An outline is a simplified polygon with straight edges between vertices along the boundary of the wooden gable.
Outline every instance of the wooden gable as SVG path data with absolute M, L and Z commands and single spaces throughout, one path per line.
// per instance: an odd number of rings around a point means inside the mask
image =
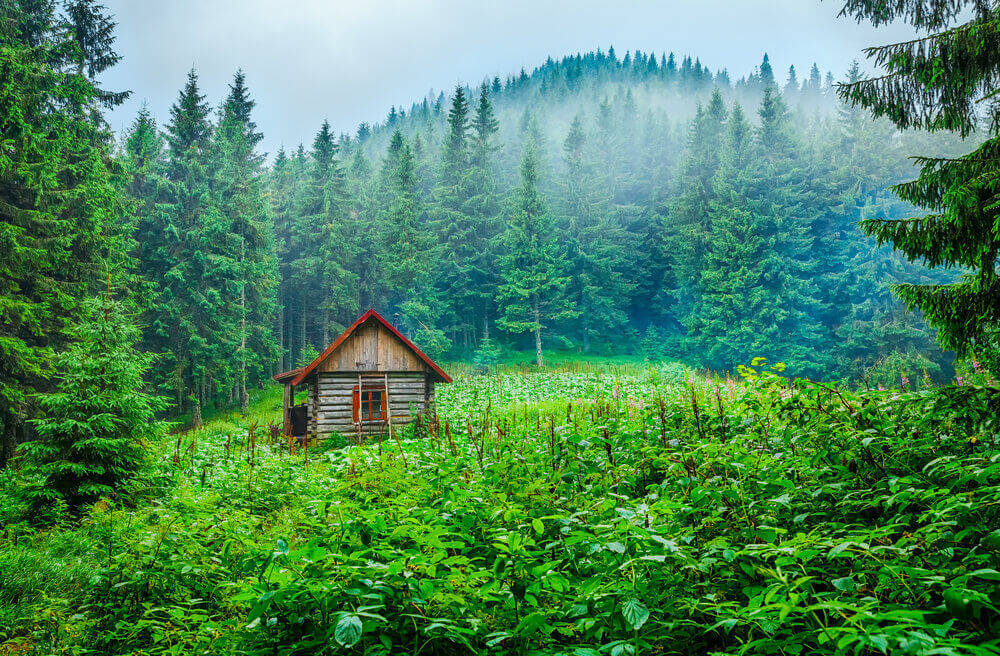
M 408 371 L 421 372 L 429 370 L 426 364 L 406 345 L 380 322 L 371 320 L 356 329 L 342 344 L 314 369 L 319 372 L 390 371 Z
M 275 379 L 295 387 L 312 375 L 320 373 L 374 372 L 415 372 L 428 374 L 430 379 L 442 382 L 451 382 L 451 378 L 415 345 L 371 308 L 348 328 L 310 364 L 295 371 L 277 375 Z

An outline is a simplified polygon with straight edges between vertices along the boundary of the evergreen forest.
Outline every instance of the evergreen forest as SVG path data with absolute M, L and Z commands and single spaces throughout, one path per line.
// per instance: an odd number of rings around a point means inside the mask
M 840 17 L 874 29 L 905 23 L 918 37 L 870 48 L 832 72 L 808 60 L 778 71 L 767 54 L 735 71 L 706 65 L 714 55 L 603 44 L 408 99 L 358 125 L 333 125 L 320 113 L 296 142 L 267 151 L 253 77 L 236 64 L 225 88 L 207 88 L 195 67 L 181 74 L 166 114 L 144 105 L 125 130 L 112 130 L 109 114 L 143 89 L 110 88 L 106 74 L 132 53 L 119 51 L 117 18 L 98 0 L 0 0 L 0 655 L 304 654 L 610 656 L 719 654 L 1000 655 L 1000 6 L 996 0 L 840 0 Z M 451 374 L 425 413 L 374 436 L 352 435 L 292 435 L 289 405 L 307 399 L 273 377 L 308 365 L 371 307 Z

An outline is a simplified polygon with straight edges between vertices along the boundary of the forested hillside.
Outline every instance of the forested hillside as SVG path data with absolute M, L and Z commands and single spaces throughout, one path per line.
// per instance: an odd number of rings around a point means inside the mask
M 225 94 L 210 99 L 192 69 L 167 117 L 141 111 L 128 133 L 115 138 L 101 114 L 128 94 L 102 88 L 99 75 L 116 63 L 113 19 L 93 0 L 79 0 L 59 12 L 52 2 L 29 9 L 4 9 L 9 81 L 5 86 L 5 201 L 22 213 L 3 235 L 12 252 L 4 277 L 9 363 L 5 368 L 4 444 L 10 445 L 34 413 L 33 393 L 49 390 L 53 361 L 87 317 L 82 309 L 102 294 L 141 327 L 140 351 L 157 355 L 146 376 L 197 424 L 204 406 L 246 405 L 247 388 L 306 361 L 369 306 L 379 309 L 433 357 L 468 358 L 487 365 L 505 351 L 554 349 L 677 358 L 693 366 L 726 371 L 759 355 L 786 362 L 796 375 L 896 383 L 901 375 L 946 377 L 950 371 L 928 328 L 891 295 L 890 283 L 940 281 L 949 274 L 929 271 L 860 235 L 858 220 L 903 217 L 914 211 L 885 189 L 912 176 L 911 153 L 953 153 L 959 138 L 903 131 L 837 101 L 833 74 L 813 68 L 800 82 L 794 68 L 778 81 L 767 58 L 736 81 L 688 56 L 602 50 L 547 61 L 533 70 L 435 94 L 343 134 L 324 121 L 309 144 L 263 154 L 250 82 L 238 71 Z M 840 77 L 859 78 L 857 66 Z
M 265 154 L 251 79 L 239 70 L 225 91 L 205 90 L 193 69 L 165 117 L 143 108 L 126 134 L 114 134 L 105 117 L 129 95 L 102 83 L 102 74 L 117 63 L 114 19 L 97 0 L 0 0 L 0 655 L 148 654 L 630 656 L 711 654 L 997 656 L 1000 648 L 1000 7 L 997 0 L 844 0 L 840 14 L 877 27 L 899 21 L 920 33 L 919 39 L 867 49 L 872 71 L 775 75 L 767 57 L 738 79 L 688 56 L 597 50 L 423 98 L 353 130 L 323 121 L 311 141 Z M 369 306 L 380 310 L 314 368 L 270 376 L 306 362 Z M 193 3 L 183 18 L 210 21 L 209 3 Z M 391 322 L 442 364 L 442 369 L 396 332 Z M 287 36 L 264 55 L 293 50 Z
M 363 310 L 374 306 L 397 323 L 432 356 L 471 357 L 488 364 L 501 349 L 560 348 L 678 358 L 696 366 L 727 370 L 760 354 L 782 360 L 800 375 L 896 381 L 900 374 L 939 376 L 945 359 L 922 322 L 891 296 L 889 284 L 931 280 L 929 271 L 862 237 L 855 223 L 862 218 L 906 216 L 911 210 L 885 188 L 914 174 L 907 156 L 930 148 L 945 153 L 954 143 L 905 132 L 836 101 L 833 76 L 815 68 L 800 82 L 793 67 L 779 83 L 766 57 L 752 73 L 732 83 L 726 70 L 713 74 L 696 59 L 609 49 L 547 61 L 533 71 L 436 94 L 340 136 L 324 121 L 309 146 L 281 149 L 266 166 L 246 79 L 238 72 L 218 111 L 212 110 L 193 70 L 162 129 L 143 111 L 124 142 L 130 196 L 137 200 L 138 256 L 152 295 L 147 317 L 147 348 L 164 353 L 156 377 L 185 409 L 245 398 L 246 384 L 307 361 Z M 860 77 L 856 67 L 845 73 L 846 80 Z

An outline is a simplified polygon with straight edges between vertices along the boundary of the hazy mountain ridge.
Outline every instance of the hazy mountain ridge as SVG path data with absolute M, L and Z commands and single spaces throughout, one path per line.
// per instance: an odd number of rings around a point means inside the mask
M 912 210 L 885 189 L 914 175 L 908 153 L 954 150 L 956 139 L 899 132 L 885 121 L 873 122 L 862 112 L 841 105 L 832 76 L 814 67 L 802 82 L 791 70 L 786 80 L 777 82 L 766 56 L 751 74 L 733 82 L 725 70 L 712 74 L 696 59 L 628 52 L 623 58 L 599 51 L 549 60 L 529 73 L 486 79 L 480 86 L 460 85 L 469 115 L 484 92 L 497 122 L 485 168 L 492 180 L 494 234 L 498 235 L 519 177 L 518 168 L 526 143 L 532 142 L 538 161 L 538 186 L 554 219 L 553 230 L 564 230 L 573 221 L 566 198 L 569 185 L 565 143 L 575 119 L 584 136 L 580 174 L 588 175 L 595 207 L 644 253 L 619 264 L 616 276 L 630 278 L 633 291 L 623 312 L 630 318 L 618 341 L 637 349 L 638 333 L 660 330 L 665 352 L 683 358 L 685 349 L 673 347 L 690 326 L 666 306 L 686 303 L 683 283 L 663 281 L 676 266 L 664 263 L 691 237 L 678 204 L 691 184 L 692 150 L 701 137 L 696 124 L 709 110 L 715 91 L 725 114 L 741 105 L 751 131 L 761 130 L 760 109 L 766 90 L 780 99 L 787 137 L 793 144 L 788 161 L 802 167 L 798 174 L 799 197 L 788 210 L 808 205 L 812 247 L 840 239 L 853 243 L 855 264 L 882 268 L 890 279 L 922 279 L 931 274 L 862 238 L 853 224 L 864 215 L 906 216 Z M 396 131 L 412 151 L 422 222 L 432 234 L 442 226 L 433 208 L 440 203 L 442 165 L 450 132 L 449 114 L 454 110 L 454 94 L 430 94 L 404 111 L 392 109 L 385 120 L 374 125 L 362 124 L 353 136 L 340 135 L 338 159 L 347 185 L 356 191 L 381 186 L 385 159 Z M 885 312 L 902 317 L 884 282 L 866 299 L 856 299 L 859 308 L 873 303 L 874 295 Z M 446 338 L 439 343 L 455 345 L 458 313 L 443 311 L 449 317 L 433 328 Z M 924 347 L 933 348 L 925 331 L 914 326 L 905 330 Z M 403 302 L 374 292 L 370 300 L 399 310 Z M 425 317 L 409 322 L 414 333 L 431 326 Z M 699 179 L 709 185 L 719 164 L 714 162 Z M 838 225 L 835 238 L 821 233 L 820 224 Z M 556 344 L 582 343 L 555 331 Z M 870 365 L 885 354 L 853 357 Z M 465 349 L 478 342 L 476 337 L 464 337 Z M 378 211 L 369 206 L 366 212 L 375 224 Z M 722 121 L 715 148 L 722 149 Z M 734 367 L 737 362 L 704 362 Z

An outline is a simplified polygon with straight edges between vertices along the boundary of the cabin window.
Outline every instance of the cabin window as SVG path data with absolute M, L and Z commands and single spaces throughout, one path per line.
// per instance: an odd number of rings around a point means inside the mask
M 387 420 L 385 386 L 366 386 L 359 388 L 355 385 L 353 397 L 353 413 L 355 422 L 383 422 Z

